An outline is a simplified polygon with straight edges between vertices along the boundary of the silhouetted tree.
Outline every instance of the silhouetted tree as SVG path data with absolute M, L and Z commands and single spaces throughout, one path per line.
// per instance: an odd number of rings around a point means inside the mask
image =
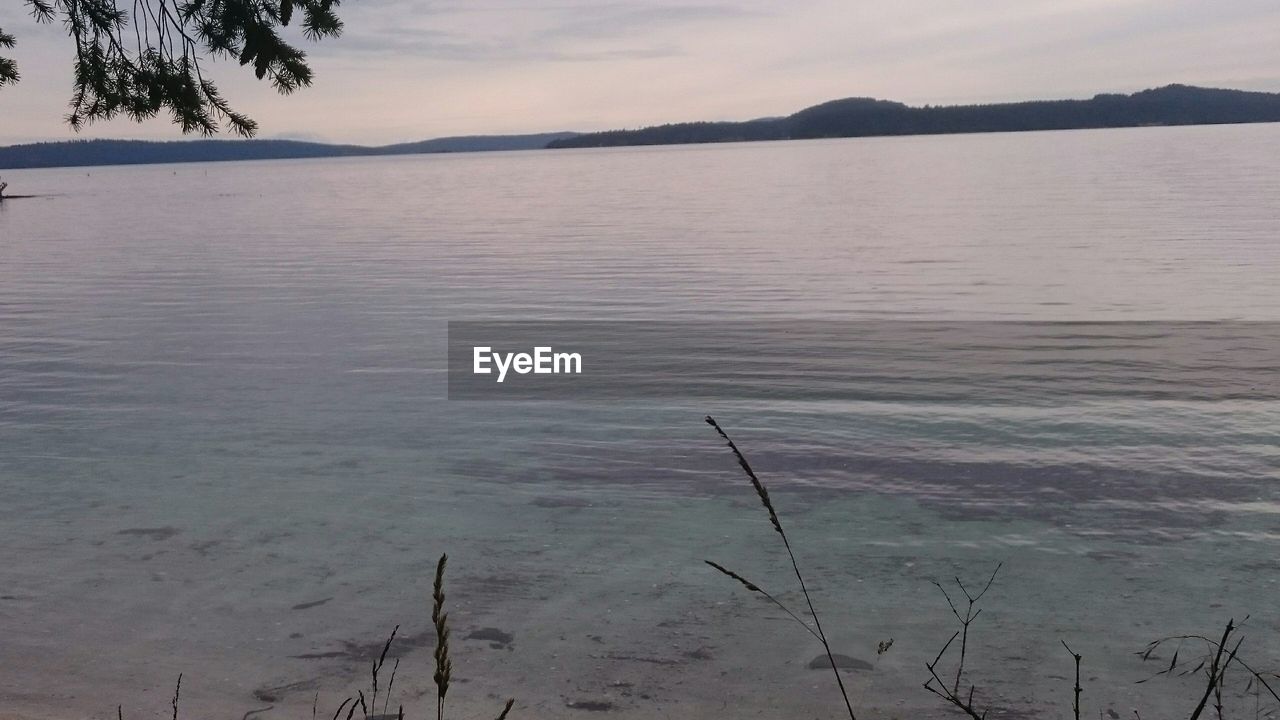
M 43 23 L 62 22 L 75 45 L 73 92 L 67 122 L 77 130 L 86 123 L 122 115 L 138 120 L 154 117 L 166 109 L 185 133 L 216 134 L 220 123 L 242 136 L 252 136 L 258 127 L 253 120 L 233 110 L 201 67 L 206 58 L 233 57 L 242 65 L 251 65 L 258 79 L 268 79 L 282 95 L 311 84 L 312 74 L 304 52 L 285 40 L 281 31 L 298 17 L 302 37 L 314 41 L 339 35 L 343 24 L 334 11 L 341 0 L 127 0 L 132 6 L 125 10 L 117 0 L 24 0 L 36 20 Z M 0 57 L 0 87 L 19 81 L 18 67 L 12 59 Z M 13 48 L 14 37 L 0 30 L 0 48 Z

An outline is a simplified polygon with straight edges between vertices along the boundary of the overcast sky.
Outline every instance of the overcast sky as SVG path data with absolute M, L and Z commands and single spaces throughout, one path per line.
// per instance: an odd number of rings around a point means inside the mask
M 231 62 L 216 65 L 213 74 L 232 104 L 261 122 L 261 136 L 367 143 L 406 141 L 445 135 L 603 129 L 699 119 L 738 119 L 787 114 L 810 104 L 840 97 L 871 96 L 920 104 L 1089 96 L 1101 91 L 1131 91 L 1175 82 L 1280 92 L 1280 1 L 1264 0 L 734 0 L 697 2 L 620 0 L 348 0 L 340 9 L 347 27 L 344 36 L 307 47 L 317 75 L 314 87 L 284 98 Z M 0 144 L 77 137 L 63 122 L 70 91 L 72 46 L 60 26 L 38 26 L 26 15 L 23 0 L 0 0 L 0 27 L 16 36 L 20 45 L 8 54 L 20 62 L 22 83 L 0 90 Z M 169 123 L 116 121 L 87 128 L 79 137 L 180 138 Z

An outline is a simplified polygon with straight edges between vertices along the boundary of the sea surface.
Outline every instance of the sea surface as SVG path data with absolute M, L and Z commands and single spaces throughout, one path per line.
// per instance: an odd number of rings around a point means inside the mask
M 445 552 L 455 680 L 448 701 L 461 717 L 495 716 L 506 696 L 518 700 L 512 718 L 839 717 L 844 709 L 829 671 L 808 669 L 822 648 L 783 613 L 703 563 L 708 558 L 738 571 L 798 610 L 804 605 L 778 537 L 737 464 L 703 416 L 713 414 L 767 483 L 834 650 L 864 663 L 845 674 L 859 718 L 950 717 L 921 684 L 956 623 L 935 580 L 957 600 L 956 576 L 974 591 L 1002 564 L 971 631 L 963 683 L 994 718 L 1070 717 L 1072 661 L 1061 640 L 1083 655 L 1084 716 L 1188 716 L 1204 684 L 1197 676 L 1145 679 L 1170 666 L 1175 645 L 1136 655 L 1163 635 L 1218 634 L 1229 619 L 1247 620 L 1242 652 L 1258 670 L 1280 667 L 1280 404 L 1273 389 L 1280 362 L 1280 124 L 15 171 L 5 173 L 11 192 L 40 196 L 0 203 L 0 716 L 35 719 L 168 717 L 179 672 L 183 718 L 328 718 L 346 696 L 370 686 L 369 666 L 396 625 L 397 680 L 375 711 L 432 714 L 430 592 L 438 557 Z M 771 382 L 804 389 L 807 377 L 780 372 L 719 393 L 465 401 L 447 399 L 447 326 L 450 321 L 672 322 L 674 327 L 795 323 L 811 328 L 1040 324 L 1055 336 L 1010 378 L 1022 391 L 996 403 L 986 390 L 916 397 L 768 393 Z M 1233 343 L 1157 393 L 1115 391 L 1123 357 L 1075 372 L 1071 392 L 1026 393 L 1059 385 L 1061 339 L 1088 350 L 1098 336 L 1065 323 L 1137 323 L 1175 349 L 1187 324 L 1230 327 Z M 1256 382 L 1234 392 L 1203 391 L 1236 356 L 1244 347 Z M 949 368 L 955 345 L 914 344 L 911 367 Z M 1226 698 L 1253 712 L 1242 672 Z M 832 358 L 821 381 L 840 383 L 841 358 Z M 954 646 L 938 669 L 954 677 Z M 1180 663 L 1203 650 L 1184 641 Z

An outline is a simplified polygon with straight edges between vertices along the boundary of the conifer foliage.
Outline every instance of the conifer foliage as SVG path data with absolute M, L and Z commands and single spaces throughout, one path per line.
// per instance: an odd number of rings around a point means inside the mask
M 343 26 L 335 11 L 341 0 L 24 0 L 34 18 L 41 23 L 62 23 L 75 45 L 74 82 L 67 122 L 76 130 L 93 121 L 125 116 L 140 121 L 167 112 L 185 133 L 216 134 L 222 126 L 244 137 L 254 136 L 258 124 L 229 105 L 205 71 L 209 59 L 234 58 L 241 66 L 251 66 L 258 80 L 268 80 L 283 95 L 312 84 L 312 72 L 296 38 L 285 39 L 290 29 L 310 42 L 340 35 Z M 0 87 L 17 82 L 21 76 L 14 60 L 0 56 Z M 13 48 L 16 39 L 0 29 L 0 48 Z

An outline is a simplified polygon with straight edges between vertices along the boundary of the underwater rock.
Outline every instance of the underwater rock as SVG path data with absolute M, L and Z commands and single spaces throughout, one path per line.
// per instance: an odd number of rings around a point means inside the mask
M 491 643 L 491 647 L 497 649 L 506 647 L 512 644 L 514 637 L 512 634 L 493 627 L 485 628 L 474 630 L 467 635 L 464 639 L 488 641 Z
M 697 649 L 683 653 L 684 657 L 694 660 L 710 660 L 714 658 L 707 647 L 700 647 Z
M 614 703 L 605 701 L 594 701 L 584 700 L 582 701 L 574 701 L 566 702 L 566 707 L 573 709 L 594 712 L 606 712 L 614 709 Z
M 143 537 L 159 541 L 167 540 L 180 533 L 179 529 L 172 527 L 159 527 L 155 528 L 132 528 L 118 531 L 117 535 Z
M 301 691 L 314 689 L 320 686 L 320 678 L 313 678 L 280 685 L 260 687 L 253 691 L 253 697 L 261 702 L 272 703 L 280 701 L 284 696 Z
M 579 497 L 567 496 L 542 496 L 533 500 L 531 504 L 537 507 L 548 508 L 582 508 L 591 507 L 595 504 L 590 501 Z
M 836 668 L 854 670 L 873 670 L 874 666 L 868 662 L 845 655 L 839 654 L 832 654 Z M 808 663 L 808 668 L 813 670 L 824 669 L 828 669 L 832 667 L 831 658 L 824 654 L 816 657 Z
M 334 597 L 330 597 L 315 601 L 300 603 L 291 607 L 291 609 L 296 611 L 309 609 L 323 605 L 331 601 Z

